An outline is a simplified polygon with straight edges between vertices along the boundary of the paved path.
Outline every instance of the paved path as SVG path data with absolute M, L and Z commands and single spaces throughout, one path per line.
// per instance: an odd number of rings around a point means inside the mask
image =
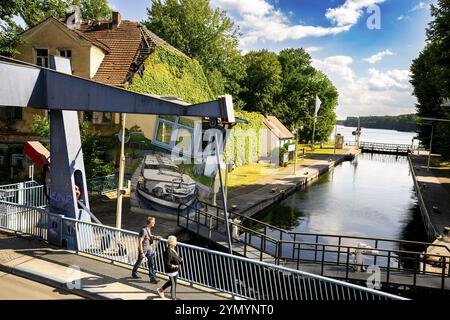
M 410 157 L 417 180 L 419 184 L 421 193 L 431 220 L 435 228 L 441 235 L 445 235 L 444 228 L 446 227 L 450 227 L 450 170 L 446 170 L 435 168 L 431 168 L 427 171 L 427 156 L 421 156 L 411 155 Z
M 145 270 L 141 270 L 142 279 L 131 279 L 131 269 L 113 264 L 104 262 L 88 257 L 75 254 L 65 250 L 58 249 L 42 242 L 12 236 L 0 233 L 0 271 L 20 276 L 91 299 L 156 300 L 161 300 L 156 292 L 156 288 L 162 285 L 165 280 L 164 276 L 158 275 L 161 280 L 160 284 L 154 285 L 149 283 Z M 184 300 L 217 300 L 228 299 L 229 296 L 190 284 L 180 280 L 177 287 L 177 298 Z M 170 296 L 169 292 L 166 296 Z
M 82 297 L 71 294 L 66 291 L 58 289 L 29 280 L 25 278 L 6 273 L 0 271 L 0 300 L 72 300 L 83 299 Z

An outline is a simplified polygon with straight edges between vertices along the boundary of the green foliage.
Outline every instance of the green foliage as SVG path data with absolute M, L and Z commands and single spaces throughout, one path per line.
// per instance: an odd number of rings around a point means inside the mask
M 384 129 L 401 131 L 410 132 L 415 132 L 417 128 L 416 123 L 416 116 L 413 114 L 405 114 L 407 115 L 389 116 L 374 116 L 360 117 L 361 127 L 368 128 Z M 357 127 L 358 123 L 358 117 L 347 117 L 347 119 L 343 121 L 338 121 L 338 125 L 339 124 L 350 127 Z
M 285 49 L 280 52 L 279 59 L 283 69 L 282 91 L 278 99 L 278 106 L 276 115 L 291 131 L 298 130 L 299 133 L 299 140 L 307 142 L 312 138 L 312 134 L 314 122 L 315 98 L 317 95 L 321 101 L 321 106 L 319 110 L 316 124 L 315 137 L 315 141 L 320 142 L 326 141 L 331 133 L 336 120 L 335 109 L 337 104 L 338 94 L 337 90 L 325 74 L 317 70 L 311 66 L 311 56 L 302 49 Z M 300 126 L 303 126 L 303 130 L 299 130 Z
M 204 68 L 208 78 L 210 86 L 216 96 L 227 93 L 236 98 L 239 93 L 239 81 L 245 76 L 238 47 L 238 40 L 239 30 L 225 12 L 218 9 L 211 9 L 210 0 L 152 0 L 151 7 L 147 9 L 148 13 L 148 20 L 143 22 L 148 28 L 189 56 L 199 61 Z M 236 100 L 235 105 L 243 105 L 240 101 Z M 214 83 L 218 78 L 222 78 L 220 83 Z
M 274 97 L 281 92 L 281 77 L 282 69 L 276 54 L 265 50 L 259 51 L 252 51 L 244 56 L 244 62 L 246 69 L 247 76 L 242 82 L 242 88 L 241 97 L 245 104 L 244 109 L 248 111 L 256 111 L 261 113 L 270 112 L 274 109 Z
M 201 66 L 197 61 L 166 47 L 158 46 L 145 62 L 145 71 L 142 78 L 135 73 L 132 83 L 127 89 L 142 93 L 148 93 L 160 95 L 175 95 L 190 103 L 198 103 L 213 100 L 214 96 L 208 85 L 208 82 Z
M 22 39 L 19 34 L 24 30 L 20 26 L 15 23 L 11 18 L 7 17 L 3 19 L 4 23 L 0 23 L 0 55 L 8 56 L 10 57 L 17 53 L 16 47 L 22 43 Z
M 73 0 L 73 4 L 79 6 L 83 19 L 103 20 L 110 20 L 112 16 L 112 11 L 109 5 L 108 0 Z
M 238 111 L 235 112 L 235 116 L 250 122 L 247 124 L 238 124 L 233 127 L 229 136 L 225 147 L 224 156 L 226 160 L 233 160 L 237 166 L 256 162 L 259 158 L 261 147 L 262 130 L 264 123 L 264 118 L 261 114 L 254 112 Z
M 444 99 L 450 97 L 450 65 L 448 62 L 450 59 L 450 36 L 449 32 L 450 10 L 450 1 L 446 0 L 438 0 L 436 4 L 431 6 L 431 14 L 433 18 L 429 25 L 427 30 L 428 42 L 425 48 L 413 62 L 411 66 L 411 80 L 414 90 L 414 94 L 417 98 L 418 102 L 417 107 L 417 115 L 420 117 L 440 118 L 449 119 L 449 111 L 440 106 Z M 446 123 L 435 123 L 434 127 L 433 152 L 440 153 L 446 158 L 450 160 L 450 126 Z M 429 148 L 430 136 L 431 127 L 429 123 L 418 121 L 418 130 L 419 138 L 426 147 Z
M 86 176 L 90 178 L 100 176 L 108 175 L 114 173 L 115 169 L 113 164 L 105 161 L 105 157 L 106 147 L 104 143 L 102 143 L 101 138 L 98 132 L 90 128 L 88 122 L 82 122 L 80 126 L 80 132 Z M 32 131 L 42 137 L 49 138 L 50 134 L 50 122 L 48 117 L 42 117 L 36 114 L 33 119 Z M 50 148 L 49 144 L 45 144 L 47 148 Z

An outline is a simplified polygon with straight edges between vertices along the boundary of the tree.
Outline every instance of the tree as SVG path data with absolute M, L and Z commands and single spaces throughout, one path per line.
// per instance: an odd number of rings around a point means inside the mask
M 431 14 L 433 18 L 427 29 L 427 37 L 428 42 L 425 48 L 413 62 L 411 66 L 411 83 L 414 89 L 413 93 L 416 97 L 418 101 L 416 108 L 418 117 L 447 118 L 449 113 L 440 106 L 444 99 L 450 97 L 450 67 L 448 62 L 450 58 L 450 37 L 449 33 L 450 9 L 450 1 L 446 0 L 438 0 L 436 5 L 431 5 Z M 441 153 L 446 158 L 450 158 L 450 126 L 446 123 L 434 123 L 433 152 Z M 418 127 L 419 138 L 426 147 L 429 148 L 431 125 L 419 120 Z
M 73 4 L 79 6 L 83 19 L 102 20 L 110 20 L 112 16 L 112 11 L 109 5 L 108 0 L 73 0 Z
M 285 49 L 279 53 L 278 58 L 282 67 L 282 89 L 280 93 L 276 98 L 276 106 L 274 115 L 278 118 L 291 130 L 297 130 L 303 125 L 303 130 L 299 132 L 299 139 L 307 143 L 312 137 L 315 106 L 315 97 L 318 96 L 321 101 L 321 107 L 318 114 L 318 119 L 316 124 L 315 141 L 323 142 L 327 140 L 331 133 L 336 120 L 335 109 L 337 102 L 338 94 L 337 90 L 326 75 L 311 66 L 311 58 L 309 54 L 302 49 Z
M 256 111 L 262 113 L 270 113 L 276 115 L 274 111 L 274 97 L 281 92 L 282 68 L 275 53 L 270 52 L 264 49 L 260 51 L 251 51 L 244 56 L 244 63 L 247 75 L 241 83 L 242 88 L 241 95 L 241 99 L 245 102 L 244 110 L 249 111 Z
M 103 142 L 102 144 L 101 138 L 98 132 L 90 128 L 88 121 L 80 123 L 80 134 L 83 151 L 83 156 L 84 160 L 86 177 L 90 178 L 98 176 L 102 176 L 114 173 L 114 166 L 111 162 L 107 162 L 105 158 L 106 148 L 107 148 Z M 50 138 L 50 122 L 48 117 L 42 117 L 38 115 L 34 115 L 32 129 L 39 137 Z M 50 148 L 50 144 L 46 144 L 46 148 Z
M 239 82 L 245 75 L 241 61 L 242 58 L 238 50 L 238 38 L 239 30 L 225 12 L 218 9 L 212 9 L 209 0 L 152 0 L 152 4 L 148 10 L 148 20 L 143 22 L 147 27 L 175 47 L 189 56 L 199 61 L 205 69 L 205 73 L 210 81 L 210 85 L 217 95 L 227 93 L 237 97 L 239 93 Z
M 21 40 L 19 34 L 24 30 L 12 20 L 13 16 L 17 14 L 20 8 L 20 0 L 0 0 L 0 55 L 11 56 L 16 52 L 16 46 L 21 43 Z

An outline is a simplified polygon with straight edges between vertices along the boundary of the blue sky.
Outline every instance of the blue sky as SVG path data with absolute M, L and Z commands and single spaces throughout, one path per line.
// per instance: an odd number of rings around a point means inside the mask
M 241 29 L 240 47 L 244 53 L 250 50 L 267 49 L 277 52 L 285 48 L 305 48 L 312 56 L 314 66 L 326 73 L 337 87 L 340 95 L 337 114 L 340 119 L 353 115 L 394 115 L 414 112 L 416 100 L 411 94 L 412 90 L 409 80 L 409 65 L 425 46 L 425 28 L 430 20 L 429 5 L 436 0 L 211 0 L 211 6 L 226 10 L 229 15 Z M 146 18 L 146 9 L 150 4 L 151 0 L 109 0 L 112 7 L 121 12 L 124 19 L 140 21 Z M 381 22 L 379 28 L 371 29 L 366 25 L 368 20 Z

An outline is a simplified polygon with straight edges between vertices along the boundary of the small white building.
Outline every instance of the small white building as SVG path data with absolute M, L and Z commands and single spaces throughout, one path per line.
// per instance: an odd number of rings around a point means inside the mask
M 262 138 L 260 152 L 260 159 L 267 162 L 274 163 L 278 162 L 279 148 L 288 143 L 294 143 L 295 136 L 274 116 L 266 115 L 264 121 L 264 126 L 262 132 Z

